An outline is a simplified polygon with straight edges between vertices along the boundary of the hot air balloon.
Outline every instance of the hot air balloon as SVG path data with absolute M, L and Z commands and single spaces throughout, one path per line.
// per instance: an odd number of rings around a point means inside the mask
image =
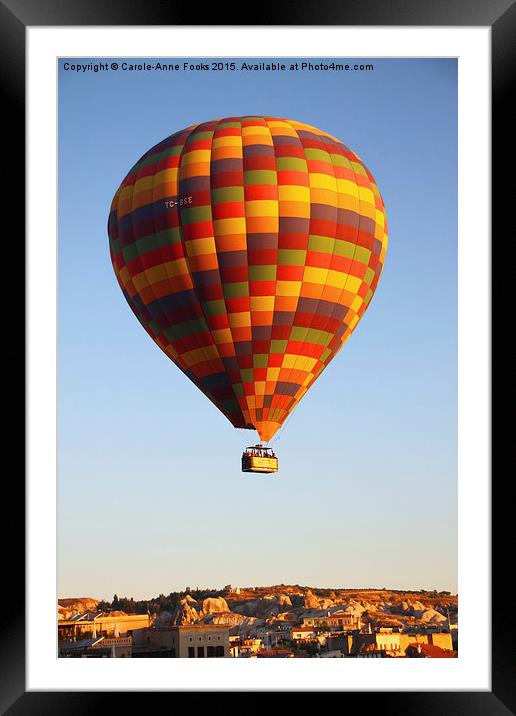
M 262 116 L 242 116 L 207 121 L 174 133 L 147 151 L 128 173 L 113 197 L 108 224 L 111 258 L 116 276 L 127 302 L 151 338 L 229 420 L 234 427 L 256 430 L 264 443 L 270 440 L 352 333 L 371 300 L 382 272 L 387 246 L 387 226 L 384 205 L 373 176 L 357 155 L 338 139 L 314 127 L 293 120 Z M 277 456 L 260 443 L 245 450 L 241 469 L 252 472 L 277 472 Z

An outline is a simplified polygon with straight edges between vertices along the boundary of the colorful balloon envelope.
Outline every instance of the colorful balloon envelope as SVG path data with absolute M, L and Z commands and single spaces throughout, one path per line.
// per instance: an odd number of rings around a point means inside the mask
M 387 247 L 387 225 L 383 200 L 371 173 L 357 155 L 342 142 L 320 130 L 296 121 L 265 116 L 243 116 L 207 121 L 172 134 L 145 153 L 126 176 L 113 198 L 108 227 L 112 264 L 126 300 L 151 338 L 237 428 L 256 429 L 263 441 L 269 441 L 349 337 L 371 301 L 381 275 Z

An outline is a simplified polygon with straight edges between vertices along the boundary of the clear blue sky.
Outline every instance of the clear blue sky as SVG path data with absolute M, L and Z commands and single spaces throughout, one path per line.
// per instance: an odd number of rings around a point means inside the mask
M 287 583 L 328 587 L 382 587 L 457 591 L 457 66 L 455 60 L 359 60 L 374 63 L 374 72 L 263 73 L 217 72 L 68 72 L 59 66 L 59 254 L 58 595 L 109 598 L 114 594 L 145 598 L 190 587 Z M 280 458 L 280 474 L 272 479 L 241 474 L 240 450 L 257 439 L 256 432 L 237 431 L 147 336 L 125 302 L 111 266 L 106 226 L 111 198 L 130 167 L 148 148 L 179 129 L 208 119 L 245 114 L 287 117 L 311 124 L 341 139 L 363 159 L 375 176 L 386 205 L 389 224 L 389 245 L 385 268 L 373 301 L 352 337 L 300 403 L 275 445 Z

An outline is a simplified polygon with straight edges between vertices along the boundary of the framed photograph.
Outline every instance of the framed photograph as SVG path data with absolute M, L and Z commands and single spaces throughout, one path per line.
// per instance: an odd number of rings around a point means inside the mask
M 25 606 L 17 590 L 12 626 L 1 641 L 3 667 L 2 708 L 10 713 L 86 713 L 97 707 L 98 692 L 229 691 L 344 691 L 372 698 L 396 691 L 397 712 L 505 714 L 514 712 L 513 657 L 495 602 L 501 595 L 490 560 L 507 538 L 508 505 L 491 491 L 491 220 L 510 188 L 499 180 L 490 188 L 512 139 L 505 106 L 513 70 L 516 15 L 513 4 L 391 7 L 321 8 L 315 24 L 308 6 L 273 8 L 265 26 L 222 25 L 209 12 L 204 25 L 191 25 L 183 10 L 143 4 L 97 9 L 84 2 L 61 7 L 12 1 L 1 4 L 2 82 L 9 112 L 9 201 L 26 220 L 27 336 L 27 447 L 25 495 L 20 482 L 8 531 L 11 574 L 22 584 L 25 542 Z M 26 197 L 11 188 L 23 186 L 22 146 L 26 151 Z

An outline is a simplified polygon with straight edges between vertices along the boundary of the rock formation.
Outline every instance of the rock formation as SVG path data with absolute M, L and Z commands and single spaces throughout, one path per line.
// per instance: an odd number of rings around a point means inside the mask
M 199 621 L 201 616 L 202 608 L 190 595 L 188 595 L 181 600 L 173 616 L 172 621 L 172 625 L 184 625 L 193 624 Z
M 203 601 L 202 606 L 202 611 L 204 615 L 209 614 L 221 612 L 228 612 L 229 608 L 226 600 L 222 597 L 215 598 L 208 598 Z

